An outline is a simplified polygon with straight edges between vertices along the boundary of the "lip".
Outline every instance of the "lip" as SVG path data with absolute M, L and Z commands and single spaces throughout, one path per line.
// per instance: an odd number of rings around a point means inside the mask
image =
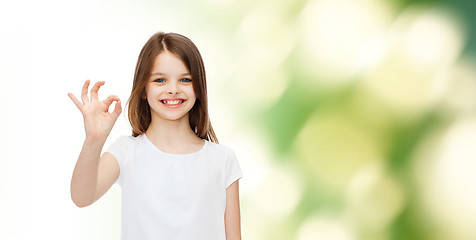
M 177 108 L 183 105 L 186 101 L 185 99 L 177 98 L 171 98 L 167 99 L 163 99 L 159 100 L 163 106 L 164 105 L 165 107 L 172 108 Z M 172 101 L 174 100 L 182 100 L 182 103 L 175 105 L 169 105 L 162 102 L 162 101 Z

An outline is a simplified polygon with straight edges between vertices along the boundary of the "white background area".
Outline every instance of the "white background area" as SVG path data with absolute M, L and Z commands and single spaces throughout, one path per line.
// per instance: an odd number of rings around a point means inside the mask
M 150 36 L 159 31 L 180 33 L 190 37 L 200 49 L 206 64 L 214 61 L 206 53 L 211 47 L 204 42 L 206 32 L 199 34 L 200 30 L 180 22 L 180 14 L 164 10 L 171 7 L 151 7 L 152 2 L 128 1 L 0 1 L 0 142 L 0 239 L 120 239 L 120 187 L 116 184 L 99 201 L 88 207 L 80 209 L 70 199 L 70 185 L 71 175 L 85 137 L 81 113 L 66 95 L 70 91 L 79 98 L 81 87 L 87 78 L 93 82 L 103 80 L 107 83 L 100 90 L 100 99 L 114 93 L 121 98 L 123 110 L 130 92 L 136 60 L 140 50 Z M 121 135 L 130 135 L 130 127 L 126 116 L 121 114 L 104 148 Z M 209 81 L 209 99 L 214 99 L 217 85 L 211 77 Z M 225 125 L 229 123 L 224 119 L 215 124 L 217 134 L 221 134 Z M 217 114 L 220 110 L 218 105 L 210 104 L 210 112 Z M 213 66 L 206 70 L 214 74 Z M 225 133 L 220 140 L 226 140 Z

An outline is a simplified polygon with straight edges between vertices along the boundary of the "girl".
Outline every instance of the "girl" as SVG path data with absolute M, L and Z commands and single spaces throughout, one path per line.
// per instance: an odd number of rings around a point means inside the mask
M 95 83 L 88 97 L 89 79 L 84 83 L 81 95 L 82 103 L 71 93 L 67 94 L 83 114 L 86 138 L 74 170 L 71 182 L 71 196 L 74 203 L 79 207 L 91 205 L 107 192 L 113 183 L 117 182 L 122 187 L 122 224 L 121 239 L 188 239 L 223 239 L 232 240 L 241 238 L 239 195 L 239 183 L 242 173 L 234 152 L 230 147 L 219 144 L 212 127 L 208 115 L 205 71 L 202 58 L 196 46 L 186 37 L 178 34 L 161 32 L 152 36 L 145 45 L 140 53 L 136 67 L 131 95 L 128 101 L 128 114 L 133 136 L 124 136 L 119 138 L 100 156 L 104 144 L 116 120 L 121 112 L 121 100 L 116 96 L 110 96 L 101 102 L 98 97 L 98 91 L 105 81 Z M 113 112 L 109 112 L 108 107 L 116 101 Z

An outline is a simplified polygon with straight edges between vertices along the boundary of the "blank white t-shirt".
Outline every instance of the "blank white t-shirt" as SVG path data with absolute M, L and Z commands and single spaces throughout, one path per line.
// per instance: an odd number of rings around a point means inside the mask
M 122 188 L 122 222 L 121 240 L 145 240 L 149 239 L 182 240 L 198 239 L 209 240 L 226 240 L 225 233 L 224 216 L 226 205 L 226 188 L 234 182 L 242 177 L 242 172 L 234 152 L 230 147 L 205 140 L 205 144 L 199 151 L 188 154 L 173 154 L 161 152 L 152 142 L 143 134 L 137 137 L 123 136 L 117 139 L 106 151 L 112 154 L 118 161 L 120 168 L 120 173 L 117 182 Z

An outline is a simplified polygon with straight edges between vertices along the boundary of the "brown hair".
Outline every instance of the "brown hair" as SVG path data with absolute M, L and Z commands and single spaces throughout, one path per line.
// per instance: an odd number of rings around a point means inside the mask
M 209 118 L 208 111 L 206 79 L 204 64 L 198 49 L 192 41 L 185 36 L 175 33 L 166 33 L 160 32 L 153 35 L 147 42 L 142 49 L 139 55 L 135 71 L 131 95 L 128 101 L 128 111 L 129 121 L 132 127 L 132 136 L 135 137 L 146 132 L 151 122 L 151 118 L 150 107 L 146 99 L 142 98 L 145 94 L 145 90 L 156 56 L 162 52 L 167 51 L 179 56 L 191 73 L 194 92 L 197 98 L 195 104 L 189 112 L 189 119 L 190 127 L 198 137 L 217 143 L 219 142 L 214 132 Z

